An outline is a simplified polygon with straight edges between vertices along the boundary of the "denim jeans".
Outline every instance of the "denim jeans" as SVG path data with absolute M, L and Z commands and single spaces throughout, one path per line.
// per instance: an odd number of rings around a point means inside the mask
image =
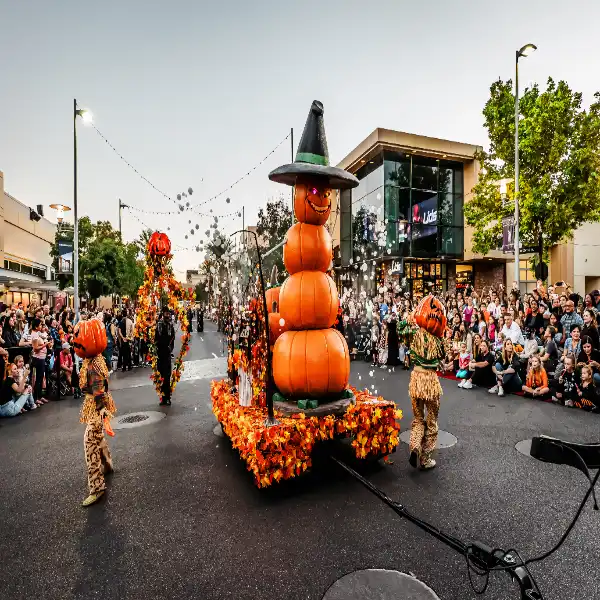
M 522 382 L 518 374 L 516 373 L 504 374 L 502 376 L 502 387 L 507 391 L 512 392 L 521 391 L 522 387 Z M 495 367 L 497 371 L 502 371 L 502 363 L 496 363 Z
M 3 405 L 0 405 L 0 417 L 13 417 L 19 414 L 27 402 L 30 394 L 22 394 L 18 399 L 10 401 Z
M 593 380 L 594 384 L 598 387 L 600 387 L 600 373 L 593 373 Z

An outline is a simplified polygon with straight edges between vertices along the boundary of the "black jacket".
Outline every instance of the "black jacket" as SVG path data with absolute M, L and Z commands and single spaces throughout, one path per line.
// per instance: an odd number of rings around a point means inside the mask
M 165 322 L 162 318 L 157 324 L 155 336 L 155 342 L 158 353 L 169 353 L 173 350 L 175 338 L 175 332 L 173 324 L 170 322 Z

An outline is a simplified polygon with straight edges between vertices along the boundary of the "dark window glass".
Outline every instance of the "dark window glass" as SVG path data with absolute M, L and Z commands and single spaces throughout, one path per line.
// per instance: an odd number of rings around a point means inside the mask
M 463 253 L 463 227 L 440 227 L 440 256 L 462 257 Z
M 410 183 L 410 162 L 409 158 L 399 158 L 396 160 L 386 159 L 384 166 L 384 180 L 386 185 L 392 185 L 400 187 L 409 187 Z
M 351 209 L 352 195 L 351 190 L 344 190 L 340 192 L 340 252 L 341 264 L 346 267 L 352 257 L 352 216 Z
M 422 257 L 424 258 L 437 256 L 438 251 L 437 246 L 437 227 L 417 224 L 413 224 L 411 227 L 411 235 L 412 255 L 416 257 Z
M 417 157 L 413 157 L 411 188 L 415 189 L 437 191 L 438 189 L 438 161 L 434 159 L 430 159 L 426 157 Z

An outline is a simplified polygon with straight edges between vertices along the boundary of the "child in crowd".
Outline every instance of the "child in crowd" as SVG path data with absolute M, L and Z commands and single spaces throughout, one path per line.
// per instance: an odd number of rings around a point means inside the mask
M 462 379 L 466 379 L 468 374 L 469 365 L 471 361 L 471 355 L 468 351 L 466 342 L 461 342 L 460 347 L 460 351 L 458 359 L 458 370 L 456 374 L 457 378 Z
M 504 334 L 497 330 L 496 335 L 496 340 L 493 344 L 492 346 L 493 352 L 497 353 L 501 352 L 504 345 L 504 342 L 506 338 Z
M 577 397 L 574 402 L 574 407 L 584 409 L 582 410 L 597 412 L 600 408 L 600 400 L 597 389 L 594 384 L 592 368 L 588 365 L 581 366 L 581 381 L 579 385 L 576 385 Z
M 538 355 L 533 355 L 530 360 L 530 368 L 526 378 L 526 382 L 522 389 L 526 396 L 541 399 L 548 399 L 550 394 L 547 374 Z
M 488 319 L 487 334 L 487 338 L 491 344 L 494 344 L 496 340 L 496 327 L 494 317 L 490 314 L 489 318 Z
M 574 401 L 578 399 L 578 396 L 576 387 L 575 358 L 574 354 L 567 354 L 564 359 L 564 370 L 559 374 L 557 389 L 555 397 L 556 402 L 568 407 L 574 407 Z

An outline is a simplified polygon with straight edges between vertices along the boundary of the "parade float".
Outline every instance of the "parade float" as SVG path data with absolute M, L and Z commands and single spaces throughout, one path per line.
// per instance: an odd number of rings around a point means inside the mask
M 172 258 L 170 238 L 164 233 L 155 231 L 149 239 L 146 250 L 144 280 L 138 291 L 137 302 L 138 309 L 134 329 L 134 336 L 146 342 L 151 360 L 152 373 L 151 377 L 158 395 L 161 396 L 163 378 L 158 369 L 157 354 L 154 343 L 157 320 L 161 303 L 172 311 L 181 327 L 181 346 L 171 372 L 171 395 L 180 379 L 184 368 L 184 359 L 189 349 L 190 330 L 187 318 L 187 306 L 196 300 L 193 288 L 186 289 L 175 278 L 171 264 Z
M 253 475 L 257 486 L 261 488 L 301 474 L 311 467 L 311 457 L 315 444 L 338 438 L 350 438 L 357 459 L 386 458 L 399 444 L 399 421 L 402 415 L 393 402 L 349 386 L 350 358 L 346 340 L 334 326 L 338 318 L 339 298 L 334 281 L 328 274 L 332 260 L 332 239 L 325 225 L 330 215 L 333 190 L 349 189 L 358 186 L 357 177 L 342 169 L 329 166 L 322 104 L 316 101 L 312 104 L 294 163 L 278 167 L 268 175 L 271 180 L 294 187 L 294 212 L 297 222 L 288 230 L 283 249 L 284 264 L 289 275 L 279 288 L 274 281 L 269 289 L 265 288 L 258 240 L 251 251 L 245 243 L 239 245 L 238 261 L 244 252 L 247 263 L 247 280 L 234 274 L 235 283 L 242 292 L 232 298 L 228 332 L 228 379 L 211 383 L 211 395 L 213 411 L 223 430 Z M 230 266 L 229 273 L 237 273 L 239 268 Z

